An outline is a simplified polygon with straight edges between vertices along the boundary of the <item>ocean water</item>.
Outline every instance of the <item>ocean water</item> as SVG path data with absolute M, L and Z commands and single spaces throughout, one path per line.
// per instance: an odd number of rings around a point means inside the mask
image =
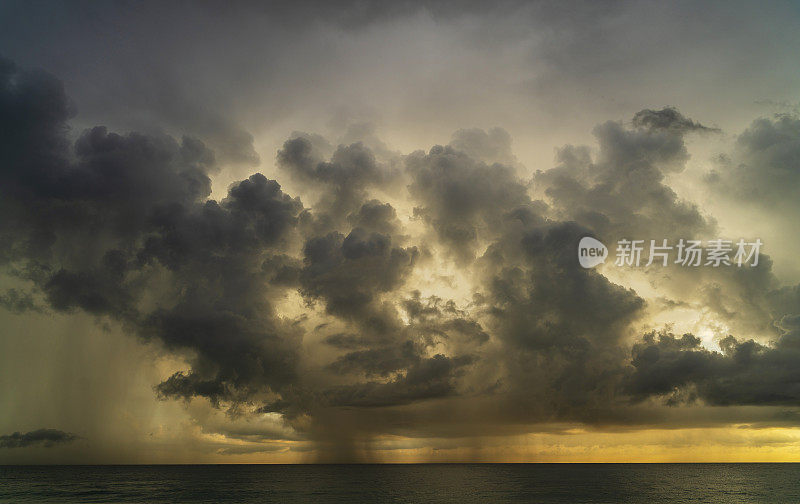
M 0 466 L 0 503 L 74 503 L 100 502 L 105 503 L 326 503 L 571 503 L 800 503 L 800 464 L 421 464 L 417 465 L 205 465 L 183 466 Z

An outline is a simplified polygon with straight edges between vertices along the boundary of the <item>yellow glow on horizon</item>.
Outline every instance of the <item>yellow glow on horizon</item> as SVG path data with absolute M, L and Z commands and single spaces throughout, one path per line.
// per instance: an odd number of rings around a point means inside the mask
M 565 434 L 541 433 L 476 440 L 429 438 L 416 439 L 393 436 L 383 436 L 368 444 L 374 448 L 364 455 L 364 462 L 379 463 L 635 463 L 784 462 L 800 462 L 800 428 L 783 428 L 751 429 L 738 426 L 720 428 L 654 429 L 626 432 L 601 432 L 572 429 Z M 221 448 L 206 456 L 205 463 L 313 463 L 324 459 L 324 455 L 303 442 L 293 441 L 280 441 L 281 447 L 273 451 L 257 453 L 227 454 Z M 235 441 L 235 447 L 245 447 L 240 441 Z

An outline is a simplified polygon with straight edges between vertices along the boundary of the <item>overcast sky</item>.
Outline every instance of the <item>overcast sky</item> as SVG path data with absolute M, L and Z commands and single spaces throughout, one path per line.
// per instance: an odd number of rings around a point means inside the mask
M 800 425 L 800 270 L 797 258 L 800 178 L 800 69 L 800 10 L 795 2 L 412 2 L 224 3 L 206 2 L 3 2 L 0 9 L 0 412 L 0 463 L 37 462 L 596 461 L 797 460 Z M 762 240 L 758 265 L 701 266 L 614 264 L 618 240 Z M 578 264 L 577 243 L 592 235 L 610 248 L 607 263 L 586 270 Z

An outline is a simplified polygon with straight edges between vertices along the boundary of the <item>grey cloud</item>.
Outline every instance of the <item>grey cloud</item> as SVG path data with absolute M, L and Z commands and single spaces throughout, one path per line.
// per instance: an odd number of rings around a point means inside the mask
M 666 107 L 660 110 L 644 109 L 636 113 L 632 120 L 633 125 L 639 127 L 653 129 L 660 129 L 676 131 L 682 131 L 719 132 L 720 130 L 716 128 L 711 128 L 703 125 L 684 116 L 675 107 Z
M 358 332 L 358 337 L 332 335 L 325 341 L 340 348 L 349 348 L 347 353 L 338 357 L 328 368 L 337 373 L 363 373 L 383 376 L 405 368 L 415 362 L 423 348 L 413 342 L 414 338 L 403 325 L 394 306 L 381 297 L 400 287 L 412 270 L 419 254 L 416 247 L 406 248 L 394 246 L 390 236 L 355 228 L 346 236 L 336 233 L 308 239 L 304 249 L 304 266 L 300 274 L 300 291 L 309 301 L 322 300 L 328 313 L 352 324 Z
M 389 203 L 382 203 L 377 200 L 371 200 L 366 202 L 355 212 L 348 216 L 348 221 L 353 228 L 359 228 L 373 232 L 386 233 L 394 235 L 400 232 L 401 225 L 397 218 L 396 210 Z
M 398 174 L 379 164 L 370 150 L 358 143 L 337 148 L 328 161 L 314 158 L 306 139 L 290 140 L 280 155 L 285 165 L 310 182 L 319 183 L 324 200 L 312 215 L 299 200 L 283 193 L 279 184 L 258 174 L 232 185 L 222 201 L 210 200 L 209 173 L 217 168 L 214 156 L 200 141 L 186 137 L 180 143 L 165 135 L 115 134 L 99 127 L 86 131 L 72 147 L 59 135 L 66 130 L 66 111 L 52 120 L 58 125 L 31 125 L 31 141 L 9 145 L 21 160 L 39 143 L 56 143 L 52 157 L 34 167 L 48 177 L 27 178 L 24 165 L 10 163 L 4 202 L 9 207 L 6 232 L 11 246 L 5 260 L 38 289 L 56 311 L 80 310 L 116 320 L 141 337 L 185 357 L 190 368 L 176 373 L 154 388 L 160 398 L 204 398 L 236 415 L 258 398 L 278 395 L 294 402 L 294 411 L 313 409 L 298 369 L 302 328 L 274 310 L 273 296 L 296 287 L 309 302 L 322 300 L 328 313 L 351 326 L 365 346 L 335 357 L 328 369 L 349 381 L 350 390 L 387 391 L 386 397 L 405 403 L 452 393 L 452 375 L 467 363 L 464 356 L 424 358 L 429 344 L 415 329 L 404 326 L 390 300 L 381 299 L 401 286 L 412 270 L 419 254 L 416 247 L 399 245 L 400 224 L 392 207 L 368 197 L 367 188 L 383 185 Z M 386 376 L 399 373 L 391 386 L 361 380 L 361 376 Z M 362 393 L 328 403 L 376 403 Z M 466 322 L 451 322 L 453 332 L 476 333 L 477 327 Z M 18 107 L 27 90 L 12 89 L 6 103 Z M 332 221 L 350 226 L 345 234 L 332 229 Z M 44 246 L 21 247 L 37 238 Z M 56 92 L 50 99 L 63 102 L 64 97 Z M 44 139 L 39 132 L 56 131 Z M 308 219 L 317 219 L 316 225 L 307 227 Z M 301 246 L 302 258 L 293 254 Z
M 790 114 L 781 114 L 771 119 L 763 118 L 755 120 L 747 129 L 738 136 L 735 150 L 731 156 L 725 156 L 720 159 L 720 166 L 708 175 L 707 181 L 714 187 L 745 201 L 772 208 L 775 204 L 795 206 L 796 200 L 793 190 L 800 182 L 800 170 L 798 166 L 797 159 L 800 154 L 800 118 Z
M 544 196 L 550 205 L 548 216 L 563 220 L 574 220 L 592 231 L 605 243 L 615 243 L 621 239 L 657 240 L 666 239 L 674 246 L 680 239 L 697 239 L 706 240 L 719 238 L 716 220 L 701 212 L 697 204 L 680 198 L 667 182 L 667 175 L 682 172 L 688 157 L 684 139 L 687 134 L 704 130 L 674 109 L 653 110 L 645 109 L 634 115 L 633 128 L 618 122 L 607 122 L 594 129 L 599 146 L 598 153 L 594 156 L 588 147 L 567 146 L 558 151 L 556 168 L 534 174 L 535 192 Z M 748 331 L 763 330 L 772 322 L 765 301 L 768 292 L 776 286 L 769 257 L 762 253 L 758 268 L 728 270 L 713 268 L 701 268 L 648 271 L 650 281 L 666 294 L 713 309 L 739 329 Z M 689 288 L 697 294 L 687 295 Z
M 791 232 L 800 213 L 800 208 L 794 189 L 800 182 L 800 172 L 796 161 L 800 151 L 800 119 L 794 114 L 779 114 L 771 118 L 760 118 L 753 121 L 737 138 L 733 150 L 717 156 L 717 166 L 707 174 L 705 187 L 718 205 L 729 207 L 735 212 L 769 224 L 759 228 L 760 237 L 771 257 L 765 259 L 765 263 L 747 276 L 741 275 L 740 289 L 744 290 L 742 297 L 748 306 L 758 304 L 762 313 L 770 313 L 767 317 L 761 316 L 756 319 L 769 323 L 786 315 L 800 313 L 800 301 L 792 292 L 798 287 L 785 285 L 786 281 L 775 274 L 787 275 L 796 282 L 794 251 L 798 246 L 795 234 Z M 774 259 L 776 274 L 771 273 Z
M 401 405 L 424 399 L 441 398 L 455 393 L 455 387 L 452 381 L 459 368 L 471 362 L 471 358 L 466 356 L 455 358 L 448 358 L 440 353 L 430 358 L 421 359 L 409 366 L 404 376 L 388 382 L 369 382 L 335 388 L 325 392 L 326 399 L 334 406 L 353 406 L 372 407 Z
M 361 228 L 355 228 L 346 236 L 339 233 L 334 233 L 309 239 L 304 248 L 305 264 L 300 276 L 304 295 L 313 298 L 325 299 L 327 310 L 331 313 L 344 316 L 356 315 L 375 300 L 378 293 L 394 290 L 411 270 L 418 253 L 416 248 L 405 248 L 394 246 L 389 235 L 366 231 Z
M 580 237 L 594 232 L 591 228 L 572 222 L 547 220 L 548 205 L 530 198 L 527 184 L 517 178 L 510 167 L 498 163 L 487 165 L 449 147 L 434 147 L 428 154 L 414 153 L 407 160 L 411 195 L 419 205 L 417 214 L 424 217 L 444 245 L 453 250 L 464 264 L 473 264 L 477 243 L 489 243 L 483 255 L 475 261 L 478 310 L 484 323 L 452 316 L 442 319 L 443 310 L 439 306 L 413 298 L 404 303 L 408 314 L 433 330 L 477 329 L 478 345 L 491 339 L 503 350 L 495 357 L 507 371 L 495 383 L 469 384 L 473 390 L 494 390 L 497 394 L 513 396 L 515 402 L 536 410 L 538 417 L 595 421 L 599 412 L 613 407 L 611 401 L 624 375 L 626 354 L 623 343 L 630 325 L 643 313 L 644 301 L 631 290 L 615 285 L 594 271 L 581 268 L 573 258 Z M 457 241 L 447 231 L 457 225 L 465 238 Z
M 337 348 L 351 350 L 365 347 L 369 345 L 369 341 L 356 334 L 348 333 L 336 333 L 326 337 L 323 341 L 327 344 Z
M 496 127 L 486 131 L 478 128 L 462 129 L 455 132 L 449 145 L 459 151 L 463 152 L 472 158 L 489 164 L 498 163 L 512 166 L 516 164 L 517 160 L 512 151 L 512 140 L 510 134 L 502 128 Z
M 490 337 L 479 322 L 470 318 L 469 314 L 464 310 L 458 308 L 452 300 L 445 301 L 437 296 L 431 296 L 425 299 L 421 298 L 419 291 L 414 291 L 411 297 L 403 301 L 403 308 L 407 314 L 417 325 L 420 331 L 443 337 L 451 340 L 457 338 L 463 343 L 468 344 L 481 345 L 489 341 Z
M 14 313 L 19 314 L 31 311 L 34 312 L 40 312 L 44 310 L 36 301 L 30 293 L 21 291 L 17 289 L 12 288 L 7 290 L 4 294 L 0 294 L 0 306 Z
M 384 161 L 390 161 L 398 157 L 400 153 L 392 150 L 386 143 L 381 140 L 377 133 L 377 129 L 375 125 L 371 123 L 358 122 L 348 124 L 345 133 L 339 141 L 340 144 L 349 145 L 356 143 L 361 143 L 372 151 L 379 160 Z
M 554 212 L 550 215 L 562 219 L 572 219 L 589 228 L 608 244 L 621 239 L 667 239 L 674 245 L 680 239 L 715 239 L 719 230 L 713 218 L 703 214 L 695 203 L 681 199 L 667 183 L 665 174 L 681 172 L 688 157 L 684 139 L 687 134 L 706 130 L 674 109 L 669 108 L 658 111 L 646 109 L 635 114 L 632 128 L 617 122 L 607 122 L 597 127 L 594 132 L 599 144 L 599 154 L 593 157 L 588 148 L 568 146 L 559 151 L 556 168 L 535 174 L 534 186 L 546 196 Z M 779 283 L 772 272 L 772 260 L 762 251 L 759 267 L 724 269 L 711 268 L 679 269 L 668 272 L 650 272 L 650 281 L 665 292 L 714 310 L 735 329 L 741 331 L 767 333 L 775 315 L 768 299 Z M 687 295 L 689 287 L 697 294 Z
M 0 435 L 0 448 L 23 448 L 37 446 L 49 448 L 62 444 L 70 443 L 80 438 L 77 435 L 55 429 L 40 429 L 24 433 L 18 432 L 5 435 Z
M 486 273 L 490 274 L 490 290 L 500 320 L 519 326 L 509 334 L 516 334 L 517 343 L 534 348 L 546 348 L 553 345 L 569 347 L 586 338 L 585 342 L 610 343 L 621 336 L 620 330 L 643 308 L 643 301 L 633 291 L 614 284 L 592 270 L 583 269 L 575 262 L 573 253 L 581 237 L 589 234 L 588 230 L 573 223 L 559 223 L 525 229 L 514 228 L 505 236 L 490 246 L 484 258 Z M 513 238 L 519 231 L 523 232 L 518 239 Z
M 522 183 L 508 176 L 501 165 L 485 166 L 484 182 L 460 190 L 471 175 L 471 163 L 450 162 L 450 177 L 440 190 L 431 176 L 410 163 L 411 193 L 422 203 L 418 215 L 447 215 L 449 200 L 425 199 L 426 192 L 448 195 L 448 188 L 458 187 L 449 223 L 473 215 L 465 226 L 472 241 L 488 240 L 490 244 L 479 262 L 482 309 L 489 322 L 487 331 L 510 349 L 505 364 L 509 371 L 496 393 L 513 395 L 520 406 L 539 404 L 538 412 L 546 418 L 572 419 L 590 423 L 611 421 L 615 407 L 624 409 L 626 395 L 646 397 L 665 393 L 657 385 L 649 386 L 641 368 L 638 383 L 644 390 L 631 387 L 625 341 L 636 319 L 643 314 L 644 301 L 633 292 L 614 285 L 601 276 L 578 267 L 573 258 L 577 242 L 582 236 L 599 234 L 602 238 L 640 236 L 705 236 L 716 228 L 714 222 L 701 215 L 695 204 L 680 200 L 665 181 L 665 173 L 680 171 L 688 157 L 682 136 L 688 132 L 705 130 L 673 109 L 637 113 L 633 130 L 611 121 L 594 130 L 601 148 L 595 160 L 587 148 L 567 147 L 560 152 L 560 166 L 536 176 L 533 183 L 548 197 L 552 207 L 528 199 Z M 769 257 L 763 255 L 759 268 L 692 272 L 691 281 L 705 293 L 701 304 L 717 311 L 721 316 L 763 331 L 773 319 L 796 312 L 789 290 L 776 291 Z M 697 395 L 696 382 L 728 372 L 717 365 L 715 355 L 698 347 L 695 353 L 686 353 L 671 375 L 659 367 L 646 376 L 669 382 L 671 376 L 680 377 L 681 393 L 671 400 L 680 402 Z M 769 399 L 769 389 L 781 387 L 771 379 L 759 380 L 756 370 L 742 377 L 738 389 L 750 395 L 736 400 L 722 397 L 723 391 L 704 391 L 704 400 L 721 404 L 793 404 Z M 524 195 L 518 198 L 496 198 L 488 211 L 481 206 L 482 189 L 505 182 Z M 685 294 L 684 277 L 677 275 L 662 284 Z M 437 311 L 417 303 L 409 303 L 410 313 L 422 315 Z M 756 342 L 738 344 L 740 356 Z M 638 345 L 633 353 L 634 365 L 641 365 Z M 577 220 L 573 223 L 548 221 L 546 217 Z M 489 216 L 492 226 L 480 226 Z M 787 305 L 777 311 L 778 299 Z M 436 229 L 434 217 L 427 220 Z
M 0 92 L 2 118 L 11 117 L 12 141 L 3 142 L 0 199 L 3 264 L 33 291 L 6 291 L 2 304 L 17 310 L 42 297 L 55 312 L 79 310 L 116 322 L 126 330 L 185 360 L 188 366 L 154 387 L 159 398 L 203 398 L 233 414 L 279 412 L 298 435 L 324 443 L 329 436 L 347 444 L 381 430 L 381 410 L 395 408 L 432 412 L 416 428 L 437 424 L 445 413 L 422 404 L 477 398 L 494 401 L 493 421 L 513 423 L 576 421 L 594 425 L 636 422 L 625 417 L 630 401 L 667 395 L 677 402 L 696 397 L 713 404 L 794 405 L 793 374 L 797 289 L 777 289 L 766 256 L 761 270 L 698 273 L 710 308 L 733 317 L 759 312 L 759 322 L 782 319 L 781 338 L 774 349 L 758 343 L 724 340 L 723 355 L 699 348 L 696 338 L 650 337 L 630 348 L 628 342 L 646 308 L 640 295 L 578 265 L 574 255 L 579 238 L 661 233 L 689 238 L 716 228 L 691 202 L 682 201 L 666 183 L 666 173 L 680 173 L 688 156 L 683 135 L 703 128 L 671 109 L 639 113 L 632 128 L 612 121 L 595 129 L 600 149 L 596 157 L 585 147 L 564 147 L 554 169 L 536 174 L 532 184 L 517 175 L 508 135 L 500 131 L 461 130 L 451 144 L 402 156 L 388 151 L 379 156 L 362 142 L 333 147 L 315 135 L 295 135 L 278 152 L 279 167 L 320 199 L 310 208 L 259 173 L 231 185 L 222 200 L 211 200 L 210 176 L 219 166 L 211 149 L 198 139 L 134 133 L 119 135 L 100 127 L 88 129 L 71 145 L 66 136 L 70 105 L 54 78 L 21 73 L 8 66 Z M 465 304 L 420 292 L 410 282 L 418 266 L 436 252 L 454 257 L 472 300 Z M 408 237 L 394 207 L 377 198 L 390 189 L 410 203 L 426 228 L 424 237 Z M 309 310 L 292 320 L 277 307 L 290 294 L 299 294 Z M 368 410 L 356 425 L 341 427 L 336 419 L 349 409 Z M 312 361 L 304 344 L 322 341 Z M 308 339 L 308 323 L 319 325 Z
M 696 205 L 682 200 L 664 181 L 665 173 L 681 171 L 688 157 L 683 138 L 686 128 L 664 128 L 645 120 L 640 128 L 628 129 L 618 122 L 607 122 L 595 128 L 594 133 L 599 143 L 599 155 L 594 160 L 586 148 L 567 146 L 558 152 L 559 165 L 552 169 L 537 173 L 534 179 L 535 187 L 549 198 L 560 218 L 573 219 L 590 227 L 604 238 L 612 242 L 627 236 L 691 237 L 712 231 L 715 224 L 701 214 Z
M 667 332 L 649 333 L 633 349 L 632 372 L 626 381 L 627 388 L 636 398 L 654 395 L 665 397 L 671 403 L 700 400 L 707 404 L 718 406 L 745 405 L 769 405 L 800 406 L 800 377 L 797 372 L 797 365 L 800 360 L 800 325 L 797 316 L 785 316 L 781 321 L 782 335 L 771 346 L 763 345 L 751 340 L 741 341 L 730 335 L 720 341 L 721 353 L 701 348 L 699 339 L 689 333 L 679 337 Z
M 591 233 L 575 223 L 528 224 L 523 221 L 510 222 L 506 234 L 491 245 L 482 259 L 482 284 L 486 286 L 483 308 L 489 317 L 488 330 L 505 344 L 504 359 L 509 371 L 502 381 L 501 393 L 513 396 L 520 407 L 524 404 L 542 418 L 598 422 L 603 413 L 614 408 L 619 384 L 624 374 L 626 354 L 624 341 L 632 324 L 643 314 L 644 301 L 633 291 L 614 284 L 594 271 L 581 268 L 574 260 L 574 252 L 581 237 Z
M 340 145 L 333 153 L 329 161 L 324 160 L 312 142 L 313 137 L 304 134 L 285 142 L 277 157 L 279 167 L 298 180 L 318 184 L 323 190 L 322 196 L 315 207 L 323 226 L 338 226 L 350 213 L 355 212 L 367 199 L 367 188 L 384 187 L 397 181 L 399 174 L 397 169 L 379 162 L 371 150 L 359 142 L 348 145 Z
M 450 147 L 435 146 L 428 153 L 418 152 L 409 155 L 406 160 L 406 168 L 411 178 L 409 189 L 411 196 L 421 204 L 416 211 L 417 215 L 430 223 L 440 239 L 460 262 L 467 262 L 474 259 L 478 244 L 479 231 L 496 227 L 504 213 L 515 207 L 530 202 L 525 186 L 519 181 L 512 168 L 499 164 L 488 165 Z
M 78 309 L 117 320 L 144 338 L 156 340 L 172 351 L 187 352 L 193 369 L 175 375 L 157 388 L 162 396 L 206 396 L 214 402 L 245 400 L 250 394 L 279 388 L 293 379 L 299 336 L 291 324 L 274 313 L 268 295 L 272 288 L 265 280 L 273 272 L 263 266 L 274 256 L 282 257 L 303 206 L 301 202 L 284 194 L 277 183 L 257 174 L 232 186 L 221 202 L 206 199 L 210 193 L 209 172 L 215 169 L 214 155 L 198 140 L 186 137 L 180 143 L 167 136 L 117 135 L 99 127 L 86 131 L 71 148 L 63 136 L 69 111 L 62 91 L 53 78 L 6 72 L 2 90 L 3 117 L 14 137 L 4 141 L 3 188 L 5 262 L 43 293 L 52 308 L 61 311 Z M 43 102 L 51 105 L 51 114 L 36 112 Z M 155 287 L 172 284 L 176 290 Z
M 348 146 L 339 146 L 333 155 L 330 162 L 321 161 L 314 158 L 311 142 L 305 138 L 299 137 L 284 143 L 283 149 L 279 151 L 278 158 L 279 164 L 291 173 L 309 180 L 340 186 L 351 185 L 361 186 L 380 182 L 383 177 L 373 153 L 360 143 L 354 143 Z
M 330 369 L 338 373 L 363 373 L 368 376 L 378 376 L 385 377 L 395 372 L 406 368 L 414 364 L 419 358 L 420 348 L 410 340 L 400 342 L 390 341 L 379 347 L 375 341 L 369 341 L 368 348 L 351 351 L 345 354 L 329 365 Z

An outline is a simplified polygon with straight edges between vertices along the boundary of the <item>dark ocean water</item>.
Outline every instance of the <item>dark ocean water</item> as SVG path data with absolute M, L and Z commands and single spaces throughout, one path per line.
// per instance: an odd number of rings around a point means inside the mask
M 0 466 L 0 502 L 37 502 L 170 503 L 193 502 L 216 503 L 476 503 L 665 503 L 800 503 L 800 464 L 464 464 L 438 465 L 277 465 L 159 466 Z

